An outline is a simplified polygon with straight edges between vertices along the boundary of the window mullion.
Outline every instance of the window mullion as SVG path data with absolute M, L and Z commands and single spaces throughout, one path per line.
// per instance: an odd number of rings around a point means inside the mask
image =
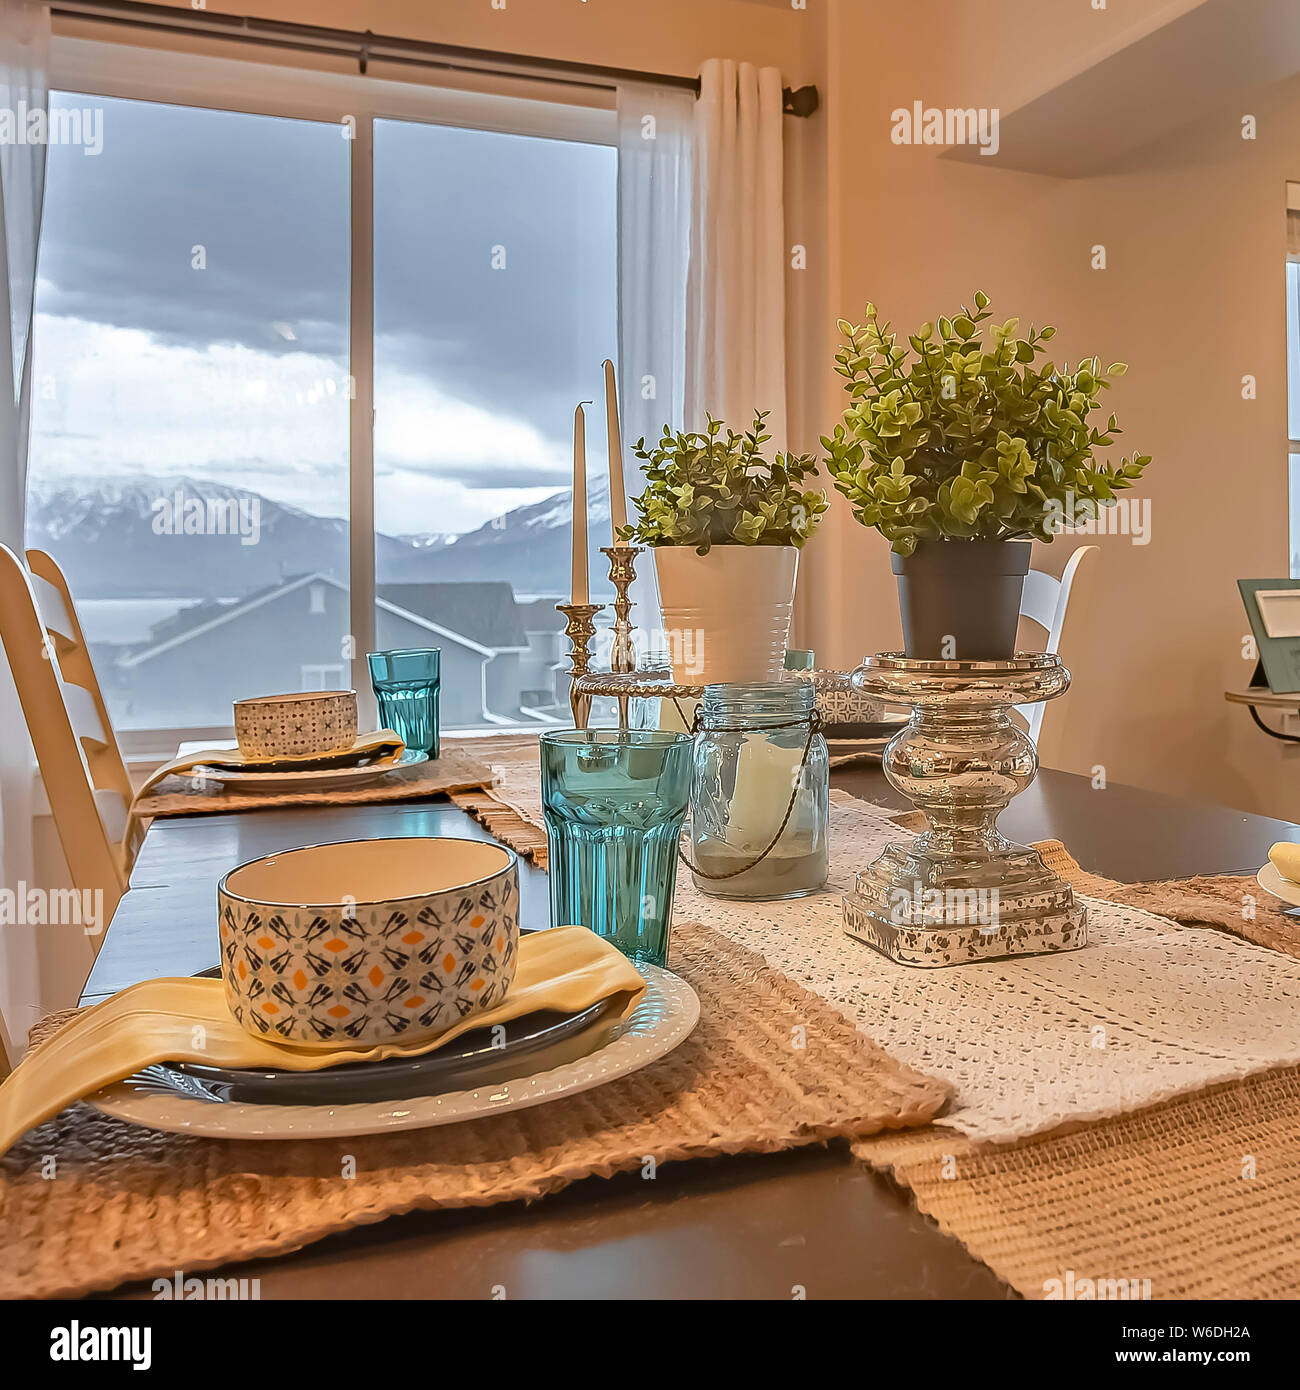
M 366 663 L 366 652 L 375 650 L 374 423 L 373 118 L 368 110 L 356 117 L 352 142 L 350 330 L 350 502 L 349 506 L 351 679 L 357 693 L 361 728 L 373 727 L 377 712 Z

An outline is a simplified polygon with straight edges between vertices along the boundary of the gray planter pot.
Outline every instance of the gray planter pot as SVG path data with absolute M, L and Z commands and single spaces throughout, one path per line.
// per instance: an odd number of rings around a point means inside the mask
M 891 555 L 892 567 L 897 580 L 906 656 L 922 659 L 997 660 L 1014 655 L 1019 611 L 1032 548 L 1029 540 L 942 540 L 921 542 L 912 556 Z

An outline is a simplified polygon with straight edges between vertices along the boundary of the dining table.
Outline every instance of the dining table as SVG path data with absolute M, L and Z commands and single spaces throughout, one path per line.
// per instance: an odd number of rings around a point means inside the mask
M 314 1298 L 873 1298 L 1012 1299 L 1016 1292 L 917 1211 L 907 1191 L 853 1159 L 845 1142 L 775 1153 L 663 1164 L 651 1180 L 637 1173 L 587 1178 L 539 1201 L 409 1214 L 328 1237 L 297 1252 L 220 1270 L 222 1277 L 257 1278 L 263 1299 Z M 223 874 L 240 863 L 287 848 L 384 836 L 492 837 L 475 819 L 444 797 L 420 801 L 286 808 L 154 820 L 86 985 L 82 1001 L 88 1005 L 144 978 L 193 974 L 217 965 L 216 884 Z M 1202 874 L 1255 872 L 1277 840 L 1300 841 L 1300 826 L 1219 806 L 1045 769 L 1003 814 L 998 828 L 1019 843 L 1059 838 L 1083 868 L 1126 883 Z M 878 764 L 836 768 L 832 784 L 851 794 L 902 811 L 910 808 L 885 780 Z M 550 926 L 547 875 L 521 858 L 521 926 L 539 930 Z M 148 1283 L 116 1289 L 109 1298 L 151 1298 Z

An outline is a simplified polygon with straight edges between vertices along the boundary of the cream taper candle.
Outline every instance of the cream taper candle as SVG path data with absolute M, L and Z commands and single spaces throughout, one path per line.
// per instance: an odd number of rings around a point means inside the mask
M 572 502 L 572 561 L 571 604 L 589 603 L 587 533 L 585 418 L 582 406 L 591 402 L 583 402 L 576 407 L 574 421 L 574 472 Z
M 614 545 L 619 543 L 618 530 L 627 523 L 626 499 L 621 450 L 621 435 L 614 364 L 608 358 L 603 364 L 605 376 L 610 502 L 613 537 Z

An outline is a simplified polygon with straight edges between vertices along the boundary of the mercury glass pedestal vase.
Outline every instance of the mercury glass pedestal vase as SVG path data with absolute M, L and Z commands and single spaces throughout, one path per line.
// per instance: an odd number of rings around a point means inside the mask
M 853 677 L 856 688 L 888 702 L 912 707 L 910 723 L 887 744 L 882 760 L 886 779 L 925 815 L 928 827 L 909 843 L 893 843 L 857 877 L 856 886 L 844 899 L 846 933 L 904 965 L 930 967 L 1074 949 L 1087 943 L 1086 911 L 1067 882 L 1047 867 L 1037 850 L 1009 842 L 996 829 L 997 816 L 1034 779 L 1039 761 L 1032 739 L 1010 718 L 1013 707 L 1053 699 L 1066 691 L 1071 677 L 1054 654 L 1020 654 L 1002 661 L 919 660 L 890 652 L 870 657 Z

